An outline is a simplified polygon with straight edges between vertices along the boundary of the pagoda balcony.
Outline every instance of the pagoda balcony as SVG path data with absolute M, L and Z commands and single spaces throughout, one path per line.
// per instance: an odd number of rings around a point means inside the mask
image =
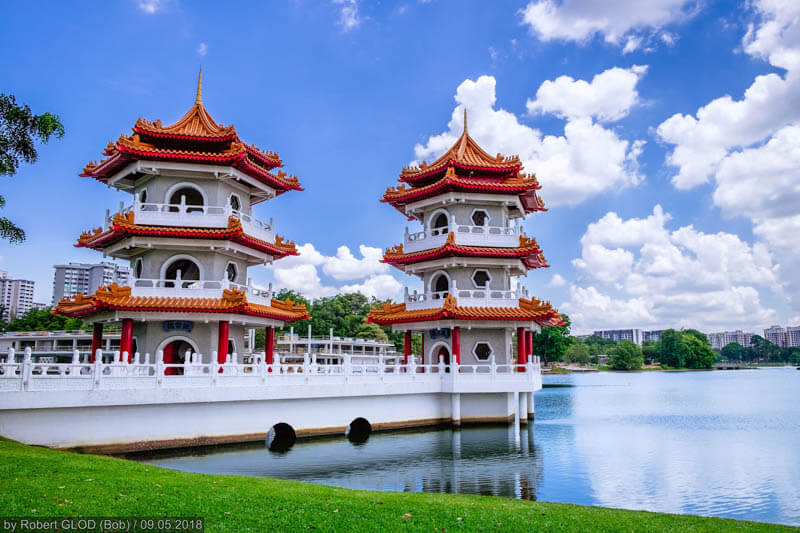
M 522 226 L 480 226 L 456 224 L 454 218 L 447 227 L 433 229 L 410 233 L 408 227 L 405 228 L 403 248 L 404 252 L 410 253 L 435 248 L 444 245 L 450 232 L 454 233 L 455 243 L 459 245 L 493 247 L 518 247 L 520 242 L 520 236 L 523 232 Z
M 450 295 L 455 297 L 457 305 L 461 307 L 504 307 L 511 308 L 519 306 L 519 298 L 528 296 L 528 292 L 523 286 L 515 290 L 480 288 L 476 289 L 458 289 L 453 281 L 453 287 L 450 291 L 428 292 L 409 292 L 408 287 L 405 288 L 404 301 L 407 310 L 416 310 L 438 308 L 442 306 L 446 297 Z
M 134 213 L 134 223 L 140 225 L 166 226 L 200 228 L 227 228 L 229 224 L 229 218 L 233 217 L 241 221 L 244 232 L 249 235 L 264 241 L 271 242 L 275 240 L 273 221 L 264 222 L 250 215 L 234 209 L 230 206 L 209 206 L 189 205 L 183 202 L 182 196 L 182 202 L 178 204 L 153 203 L 136 201 L 127 207 L 121 203 L 119 213 L 124 215 L 130 212 Z M 106 215 L 105 228 L 109 228 L 113 221 L 114 213 L 107 211 Z
M 129 281 L 132 297 L 154 297 L 205 298 L 218 299 L 223 298 L 223 290 L 231 290 L 235 288 L 245 293 L 248 302 L 267 306 L 271 305 L 273 293 L 271 283 L 267 289 L 257 287 L 252 284 L 252 280 L 248 279 L 248 285 L 243 285 L 225 280 L 184 280 L 180 278 L 180 271 L 176 279 L 157 279 L 135 278 Z

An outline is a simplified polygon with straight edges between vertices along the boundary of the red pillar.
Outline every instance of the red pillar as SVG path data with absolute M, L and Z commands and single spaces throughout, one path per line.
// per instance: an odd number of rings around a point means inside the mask
M 98 349 L 102 349 L 103 333 L 103 324 L 99 322 L 95 322 L 93 325 L 93 332 L 91 348 L 90 360 L 93 364 L 95 361 L 96 353 Z
M 127 352 L 128 354 L 128 364 L 132 361 L 133 354 L 131 353 L 132 347 L 132 339 L 133 319 L 127 318 L 122 319 L 121 329 L 120 350 L 120 354 Z
M 266 364 L 271 365 L 274 363 L 274 327 L 266 327 L 265 330 L 265 354 Z
M 218 329 L 218 339 L 217 362 L 223 365 L 226 361 L 228 352 L 229 336 L 229 321 L 220 321 Z
M 407 365 L 412 351 L 412 334 L 410 330 L 406 330 L 404 334 L 404 365 Z
M 420 334 L 421 346 L 421 358 L 423 365 L 424 363 L 424 356 L 425 352 L 424 339 L 424 331 Z
M 532 355 L 533 355 L 532 351 L 533 337 L 533 331 L 529 330 L 527 334 L 527 339 L 526 343 L 527 351 L 527 357 L 526 361 L 531 359 Z
M 455 361 L 457 365 L 460 365 L 460 347 L 461 349 L 460 340 L 460 327 L 457 326 L 452 329 L 452 350 Z
M 524 327 L 517 327 L 518 347 L 518 364 L 524 364 L 527 360 L 527 334 Z

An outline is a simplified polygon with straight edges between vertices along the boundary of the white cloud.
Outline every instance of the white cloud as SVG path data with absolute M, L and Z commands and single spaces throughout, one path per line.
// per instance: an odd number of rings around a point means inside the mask
M 558 3 L 553 0 L 533 0 L 521 11 L 523 23 L 528 25 L 533 33 L 543 41 L 557 40 L 574 41 L 584 43 L 596 35 L 601 35 L 607 43 L 618 45 L 624 44 L 624 52 L 629 52 L 638 48 L 643 40 L 667 25 L 680 21 L 691 15 L 691 10 L 697 3 L 693 0 L 650 0 L 646 2 L 635 0 L 564 0 Z
M 629 69 L 614 67 L 594 76 L 591 82 L 576 80 L 566 75 L 543 82 L 537 91 L 535 100 L 528 99 L 526 106 L 530 113 L 551 113 L 563 118 L 593 117 L 602 121 L 614 121 L 625 117 L 631 108 L 639 102 L 636 84 L 646 72 L 647 66 L 634 65 Z
M 495 77 L 483 75 L 476 80 L 466 80 L 457 87 L 455 98 L 457 105 L 453 111 L 448 131 L 430 137 L 425 145 L 415 145 L 415 154 L 419 160 L 435 158 L 449 148 L 461 134 L 463 127 L 463 108 L 468 108 L 470 133 L 488 153 L 519 154 L 528 172 L 535 172 L 544 189 L 544 199 L 548 205 L 577 204 L 596 194 L 638 184 L 641 179 L 638 170 L 638 160 L 644 141 L 628 141 L 619 138 L 615 132 L 596 123 L 589 117 L 574 118 L 567 121 L 563 136 L 543 135 L 536 129 L 520 123 L 514 114 L 503 109 L 496 109 Z M 566 102 L 558 105 L 560 110 L 580 108 L 578 104 Z M 597 111 L 598 107 L 585 103 L 586 97 L 581 95 L 582 108 Z
M 201 42 L 198 47 L 196 51 L 198 55 L 202 57 L 206 55 L 208 50 L 208 46 L 205 42 Z
M 356 27 L 361 23 L 361 19 L 359 16 L 359 11 L 358 0 L 332 0 L 334 4 L 341 6 L 339 9 L 339 20 L 338 22 L 342 27 L 344 31 L 348 31 Z
M 775 320 L 776 312 L 761 305 L 758 287 L 779 292 L 778 268 L 765 246 L 760 243 L 750 245 L 731 233 L 707 234 L 696 230 L 690 225 L 671 230 L 665 224 L 672 218 L 657 204 L 649 217 L 624 220 L 612 211 L 589 225 L 581 240 L 582 256 L 573 261 L 583 286 L 571 286 L 570 300 L 561 306 L 571 317 L 578 328 L 633 327 L 749 327 Z
M 138 8 L 145 13 L 150 14 L 154 14 L 162 8 L 164 3 L 162 0 L 138 0 L 137 5 Z
M 368 296 L 374 296 L 381 299 L 399 297 L 402 286 L 391 274 L 386 274 L 389 266 L 379 262 L 382 257 L 382 249 L 362 245 L 358 246 L 362 258 L 356 258 L 347 246 L 338 247 L 336 256 L 327 256 L 321 253 L 310 243 L 298 246 L 299 256 L 290 256 L 275 262 L 270 268 L 273 272 L 276 286 L 295 290 L 309 298 L 315 298 L 356 291 Z M 322 272 L 336 281 L 353 280 L 364 280 L 359 283 L 337 286 L 325 284 L 319 274 L 318 267 L 322 267 Z
M 559 274 L 554 274 L 549 282 L 548 286 L 554 288 L 562 287 L 567 285 L 567 282 L 565 278 Z
M 384 273 L 389 270 L 389 266 L 380 262 L 383 256 L 383 251 L 379 248 L 369 247 L 361 244 L 358 248 L 363 258 L 359 259 L 355 257 L 347 246 L 340 246 L 337 250 L 337 256 L 326 258 L 323 268 L 323 272 L 328 275 L 339 281 L 363 278 L 370 275 Z

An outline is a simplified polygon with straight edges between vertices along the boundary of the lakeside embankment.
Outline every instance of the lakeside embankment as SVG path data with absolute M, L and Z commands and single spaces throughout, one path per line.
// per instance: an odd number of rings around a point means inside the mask
M 0 488 L 0 515 L 48 517 L 61 516 L 92 517 L 104 516 L 175 517 L 204 517 L 206 531 L 360 531 L 453 531 L 669 531 L 797 531 L 792 527 L 734 520 L 515 500 L 484 496 L 358 491 L 291 481 L 223 475 L 192 474 L 154 467 L 116 458 L 86 455 L 29 446 L 0 438 Z

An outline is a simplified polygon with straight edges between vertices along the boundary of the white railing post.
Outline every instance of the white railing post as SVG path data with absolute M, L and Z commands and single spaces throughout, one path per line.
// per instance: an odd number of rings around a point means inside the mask
M 163 382 L 163 378 L 165 371 L 163 359 L 163 351 L 159 349 L 156 353 L 156 363 L 157 387 L 160 388 Z
M 27 346 L 24 350 L 23 361 L 23 370 L 22 374 L 23 378 L 23 390 L 30 390 L 30 382 L 32 374 L 31 348 Z
M 95 361 L 93 371 L 93 389 L 100 389 L 103 370 L 102 365 L 104 364 L 102 363 L 103 355 L 101 349 L 97 348 L 95 355 Z
M 258 360 L 259 362 L 258 367 L 261 379 L 262 384 L 266 384 L 267 376 L 267 365 L 265 360 L 266 353 L 265 351 L 264 357 L 259 357 Z
M 308 378 L 309 372 L 309 355 L 310 354 L 306 353 L 303 355 L 303 359 L 302 370 L 304 375 L 304 379 L 307 383 L 309 378 L 309 376 Z
M 416 360 L 414 355 L 412 355 L 409 359 L 409 366 L 408 370 L 412 375 L 412 380 L 414 379 L 416 372 Z
M 491 381 L 495 381 L 497 370 L 497 366 L 495 356 L 496 355 L 492 354 L 490 356 L 490 377 Z
M 16 363 L 16 353 L 15 349 L 13 347 L 9 348 L 7 357 L 5 362 L 8 363 Z
M 220 366 L 218 362 L 217 351 L 211 351 L 211 387 L 214 388 L 217 382 L 217 376 L 220 370 Z
M 438 370 L 441 378 L 443 379 L 445 373 L 446 367 L 444 363 L 444 358 L 440 354 L 438 362 Z
M 351 358 L 350 354 L 343 354 L 343 368 L 345 379 L 345 383 L 349 382 L 349 377 L 352 371 L 351 364 Z

